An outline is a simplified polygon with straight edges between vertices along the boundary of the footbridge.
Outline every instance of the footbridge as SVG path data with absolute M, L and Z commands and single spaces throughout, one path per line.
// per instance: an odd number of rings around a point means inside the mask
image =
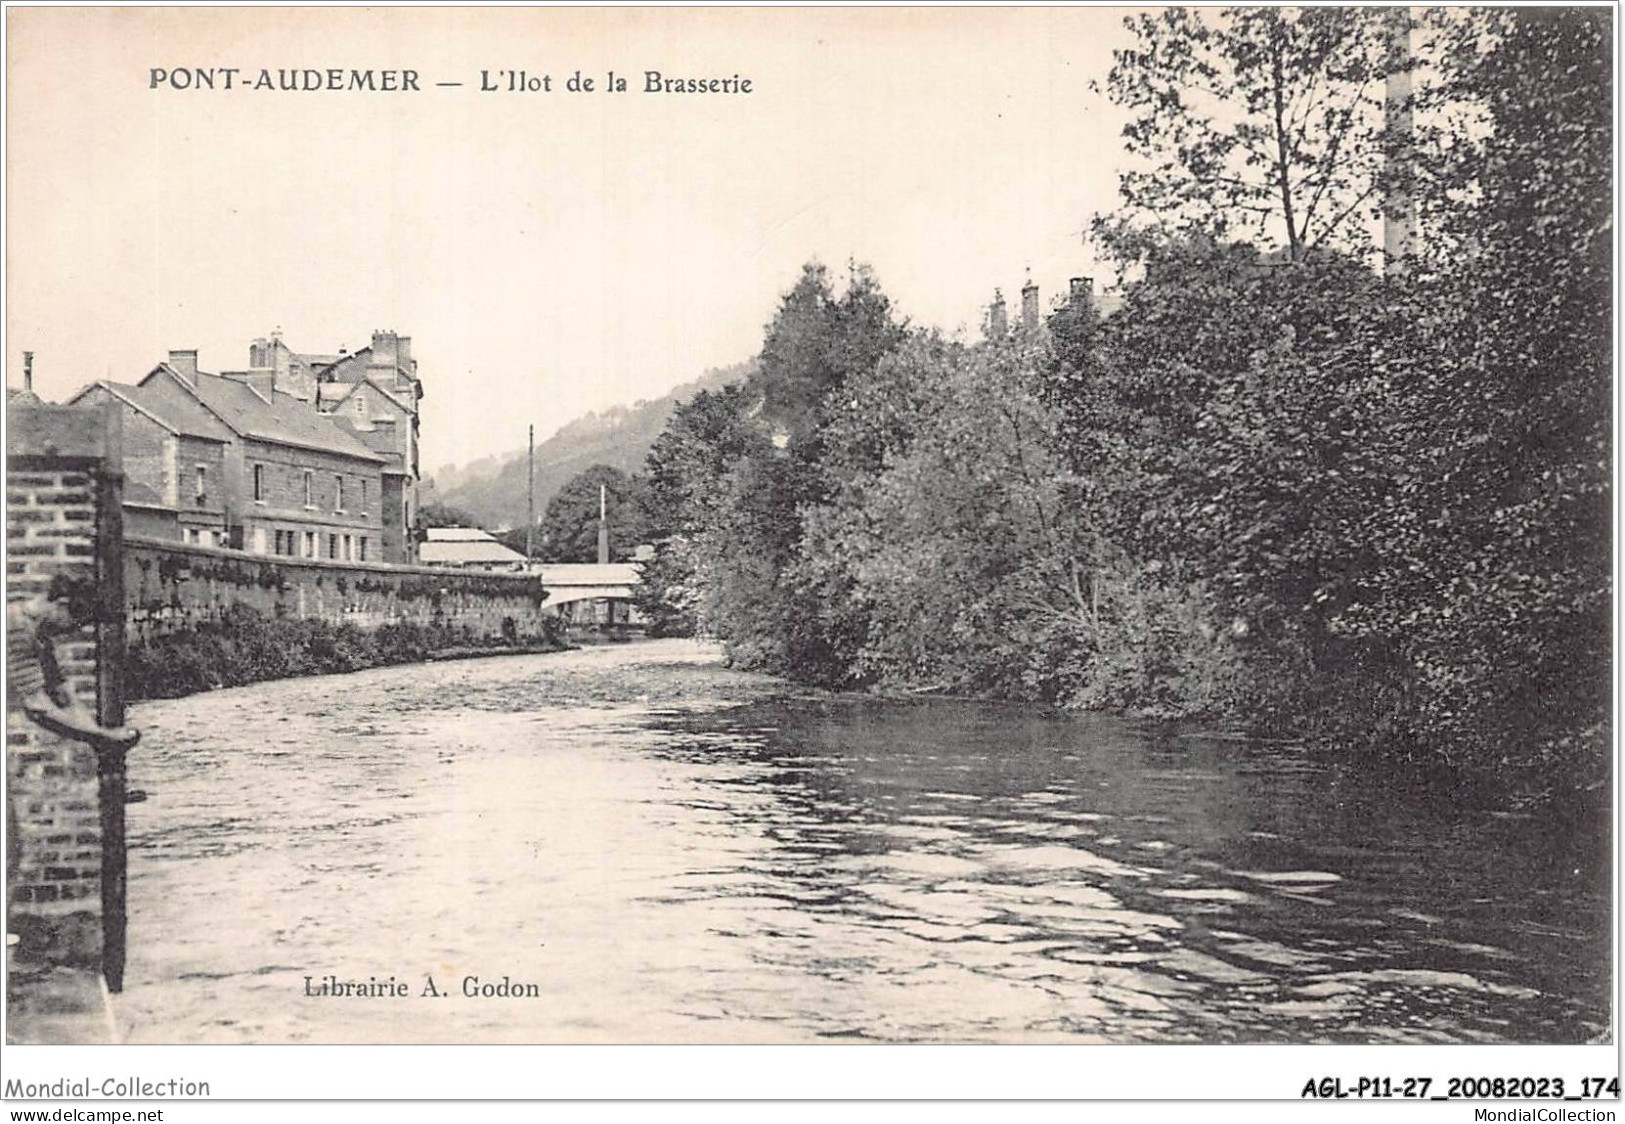
M 553 607 L 580 601 L 614 600 L 625 601 L 631 598 L 633 590 L 641 581 L 638 563 L 563 563 L 547 564 L 540 567 L 541 581 L 548 594 L 546 606 Z

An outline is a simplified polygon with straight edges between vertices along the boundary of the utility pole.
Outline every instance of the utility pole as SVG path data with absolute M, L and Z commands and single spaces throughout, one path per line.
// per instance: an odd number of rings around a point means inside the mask
M 526 543 L 525 557 L 527 566 L 533 557 L 534 549 L 533 537 L 535 525 L 534 502 L 534 424 L 528 430 L 527 481 L 527 504 Z

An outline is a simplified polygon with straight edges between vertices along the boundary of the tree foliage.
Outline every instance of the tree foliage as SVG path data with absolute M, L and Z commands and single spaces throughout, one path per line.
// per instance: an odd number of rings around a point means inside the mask
M 1131 19 L 1139 45 L 1118 58 L 1110 91 L 1135 113 L 1128 147 L 1148 164 L 1124 178 L 1124 209 L 1096 224 L 1125 281 L 1111 316 L 1076 308 L 1050 319 L 1047 332 L 967 346 L 903 326 L 866 270 L 837 297 L 820 266 L 807 267 L 766 330 L 758 375 L 736 393 L 699 398 L 679 412 L 649 460 L 651 519 L 661 538 L 648 595 L 668 622 L 721 635 L 736 661 L 823 684 L 947 690 L 1170 715 L 1209 715 L 1321 737 L 1328 745 L 1506 779 L 1524 792 L 1600 787 L 1609 770 L 1611 431 L 1611 13 L 1603 9 L 1461 11 L 1435 21 L 1407 190 L 1427 179 L 1428 235 L 1405 269 L 1377 270 L 1370 223 L 1397 173 L 1382 165 L 1381 82 L 1392 59 L 1382 16 L 1361 9 L 1165 10 Z M 1447 146 L 1435 134 L 1457 112 L 1478 124 Z
M 1130 223 L 1152 219 L 1167 231 L 1199 230 L 1221 239 L 1261 237 L 1283 247 L 1293 262 L 1316 250 L 1363 242 L 1363 227 L 1379 205 L 1384 151 L 1383 81 L 1390 65 L 1381 9 L 1342 7 L 1196 9 L 1176 7 L 1125 18 L 1136 45 L 1116 53 L 1106 89 L 1113 101 L 1134 115 L 1124 131 L 1125 148 L 1139 163 L 1121 175 L 1121 189 Z M 1112 229 L 1111 220 L 1097 221 L 1102 234 Z
M 727 386 L 718 391 L 702 391 L 678 407 L 647 456 L 640 495 L 644 520 L 656 552 L 654 559 L 642 565 L 640 585 L 634 590 L 634 602 L 656 636 L 688 636 L 702 630 L 703 593 L 710 582 L 700 541 L 721 519 L 725 494 L 723 486 L 734 464 L 747 455 L 765 452 L 768 437 L 749 415 L 751 397 L 739 386 Z
M 477 527 L 478 523 L 474 516 L 465 509 L 442 501 L 433 500 L 423 503 L 420 509 L 420 520 L 425 527 Z
M 578 563 L 596 562 L 602 488 L 608 520 L 612 561 L 630 558 L 637 546 L 648 540 L 641 481 L 609 465 L 594 465 L 571 478 L 551 500 L 532 540 L 536 556 L 543 561 Z M 523 529 L 518 532 L 520 550 L 523 546 Z

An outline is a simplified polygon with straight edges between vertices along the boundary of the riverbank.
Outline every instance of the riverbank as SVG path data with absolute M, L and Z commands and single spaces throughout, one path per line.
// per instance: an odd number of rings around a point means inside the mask
M 295 619 L 270 616 L 238 605 L 216 620 L 199 627 L 131 644 L 125 654 L 124 676 L 126 696 L 130 701 L 182 697 L 203 691 L 295 677 L 341 673 L 441 659 L 466 658 L 470 656 L 561 651 L 568 647 L 562 621 L 544 617 L 539 631 L 527 633 L 506 625 L 500 639 L 482 641 L 469 629 L 447 624 L 392 623 L 369 629 L 315 618 Z

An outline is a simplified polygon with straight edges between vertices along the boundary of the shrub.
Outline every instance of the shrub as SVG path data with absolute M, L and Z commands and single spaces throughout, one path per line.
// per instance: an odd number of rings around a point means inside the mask
M 205 690 L 297 676 L 327 674 L 422 661 L 436 650 L 470 645 L 473 634 L 471 628 L 396 622 L 365 631 L 354 625 L 315 619 L 290 620 L 238 605 L 220 618 L 189 630 L 130 645 L 125 655 L 126 696 L 132 700 L 183 696 Z M 562 625 L 546 618 L 532 636 L 521 635 L 517 622 L 510 618 L 503 621 L 503 638 L 509 646 L 528 645 L 562 646 Z

